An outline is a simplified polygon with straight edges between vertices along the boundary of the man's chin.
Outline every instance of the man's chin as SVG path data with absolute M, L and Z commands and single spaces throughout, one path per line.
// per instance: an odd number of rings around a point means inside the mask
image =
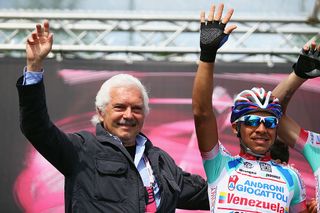
M 127 134 L 122 134 L 119 136 L 118 136 L 120 140 L 124 143 L 131 143 L 131 141 L 135 141 L 136 135 L 132 133 L 131 134 L 125 133 Z
M 267 153 L 269 149 L 263 148 L 259 149 L 255 149 L 253 152 L 256 154 L 258 154 L 263 155 Z

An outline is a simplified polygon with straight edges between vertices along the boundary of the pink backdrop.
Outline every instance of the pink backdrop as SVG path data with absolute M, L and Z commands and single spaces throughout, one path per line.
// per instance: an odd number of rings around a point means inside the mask
M 156 145 L 167 151 L 175 160 L 177 164 L 187 171 L 205 176 L 197 146 L 191 109 L 191 94 L 194 72 L 148 72 L 126 71 L 104 71 L 61 69 L 58 74 L 65 84 L 67 91 L 59 91 L 67 94 L 69 98 L 65 110 L 67 115 L 54 122 L 65 131 L 70 132 L 86 129 L 90 131 L 95 131 L 90 122 L 90 118 L 94 113 L 93 101 L 98 88 L 104 80 L 119 72 L 129 73 L 141 79 L 150 92 L 150 103 L 151 111 L 146 121 L 143 131 Z M 14 192 L 18 202 L 27 213 L 44 212 L 63 212 L 63 176 L 29 145 L 25 160 L 25 165 L 15 182 Z M 239 150 L 239 145 L 236 137 L 231 133 L 229 119 L 232 100 L 235 94 L 241 90 L 257 86 L 263 86 L 270 90 L 282 79 L 287 75 L 283 74 L 228 73 L 227 73 L 216 75 L 216 84 L 214 90 L 215 111 L 218 118 L 220 139 L 231 153 L 237 154 Z M 319 128 L 319 123 L 316 123 L 320 113 L 315 110 L 320 104 L 320 79 L 315 79 L 307 82 L 296 95 L 289 108 L 289 112 L 306 128 Z M 314 196 L 314 179 L 310 168 L 298 153 L 291 151 L 290 160 L 300 172 L 304 179 L 309 197 Z M 48 104 L 50 113 L 54 112 L 55 108 Z M 190 211 L 177 210 L 177 212 L 188 212 Z M 61 106 L 65 103 L 60 101 Z

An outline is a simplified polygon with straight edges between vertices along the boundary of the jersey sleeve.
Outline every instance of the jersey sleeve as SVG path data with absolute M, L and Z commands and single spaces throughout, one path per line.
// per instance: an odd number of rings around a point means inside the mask
M 310 165 L 314 173 L 319 172 L 320 164 L 320 159 L 319 161 L 320 153 L 320 134 L 302 129 L 301 128 L 300 134 L 295 146 L 295 149 L 303 155 L 306 159 Z
M 203 162 L 204 169 L 206 174 L 208 183 L 212 183 L 216 181 L 223 172 L 222 172 L 226 167 L 227 162 L 228 162 L 231 157 L 229 153 L 221 143 L 220 142 L 215 145 L 211 151 L 207 152 L 201 152 L 201 154 Z
M 308 162 L 312 169 L 315 177 L 316 183 L 316 197 L 318 205 L 317 208 L 319 213 L 320 211 L 320 207 L 319 203 L 320 199 L 320 159 L 319 161 L 320 155 L 320 134 L 311 131 L 307 131 L 301 128 L 299 137 L 296 143 L 295 148 L 295 149 L 303 155 Z
M 289 168 L 291 168 L 290 172 L 292 177 L 293 177 L 294 185 L 293 183 L 294 190 L 293 188 L 294 192 L 293 197 L 290 204 L 290 212 L 300 212 L 306 209 L 306 194 L 305 185 L 299 173 L 295 168 L 291 167 Z

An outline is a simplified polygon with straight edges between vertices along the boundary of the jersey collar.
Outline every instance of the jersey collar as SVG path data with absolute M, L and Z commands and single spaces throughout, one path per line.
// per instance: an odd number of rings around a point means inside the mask
M 242 149 L 239 154 L 239 156 L 245 159 L 250 160 L 268 161 L 270 161 L 271 160 L 270 153 L 269 151 L 264 157 L 257 157 L 252 155 L 248 153 L 245 153 Z

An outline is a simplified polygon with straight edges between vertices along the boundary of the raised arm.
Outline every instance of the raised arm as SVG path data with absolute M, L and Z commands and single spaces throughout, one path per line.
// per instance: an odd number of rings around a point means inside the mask
M 225 28 L 226 24 L 230 21 L 234 9 L 230 9 L 221 21 L 224 5 L 220 4 L 217 9 L 216 15 L 215 13 L 216 5 L 211 5 L 207 21 L 205 19 L 205 13 L 201 11 L 201 22 L 200 45 L 201 49 L 199 66 L 194 81 L 192 99 L 192 104 L 198 143 L 200 151 L 205 152 L 209 151 L 218 143 L 218 133 L 216 119 L 212 106 L 212 96 L 214 83 L 213 79 L 214 67 L 214 63 L 217 50 L 225 43 L 228 38 L 228 35 L 237 27 L 234 25 Z
M 53 34 L 49 32 L 49 23 L 46 19 L 43 23 L 43 25 L 37 24 L 36 27 L 35 31 L 28 37 L 26 47 L 27 67 L 27 71 L 41 71 L 42 67 L 42 63 L 46 56 L 48 55 L 52 48 L 53 40 Z
M 283 108 L 284 115 L 281 120 L 278 130 L 278 136 L 284 140 L 289 146 L 294 147 L 295 144 L 299 136 L 301 128 L 294 120 L 286 115 L 286 109 L 288 104 L 296 90 L 304 83 L 307 79 L 316 77 L 320 75 L 320 63 L 318 53 L 319 55 L 320 46 L 317 47 L 316 43 L 312 41 L 311 45 L 307 44 L 304 46 L 302 51 L 297 62 L 293 67 L 294 71 L 275 88 L 272 93 L 279 99 Z
M 287 116 L 286 111 L 287 106 L 292 97 L 295 92 L 305 81 L 306 80 L 299 77 L 293 72 L 289 75 L 289 76 L 278 85 L 272 92 L 275 97 L 279 98 L 284 113 L 281 120 L 280 119 L 280 124 L 278 130 L 278 136 L 291 147 L 295 147 L 294 146 L 299 136 L 300 131 L 300 127 L 294 120 Z
M 38 24 L 28 38 L 26 46 L 27 68 L 27 72 L 19 78 L 16 85 L 18 90 L 19 100 L 20 124 L 21 131 L 37 150 L 43 156 L 56 168 L 64 175 L 68 175 L 73 167 L 77 162 L 77 149 L 81 144 L 82 138 L 76 134 L 67 134 L 60 130 L 50 119 L 46 103 L 46 98 L 44 84 L 40 77 L 41 75 L 43 61 L 51 50 L 53 41 L 53 36 L 49 31 L 49 25 L 48 21 L 44 21 L 43 25 Z

